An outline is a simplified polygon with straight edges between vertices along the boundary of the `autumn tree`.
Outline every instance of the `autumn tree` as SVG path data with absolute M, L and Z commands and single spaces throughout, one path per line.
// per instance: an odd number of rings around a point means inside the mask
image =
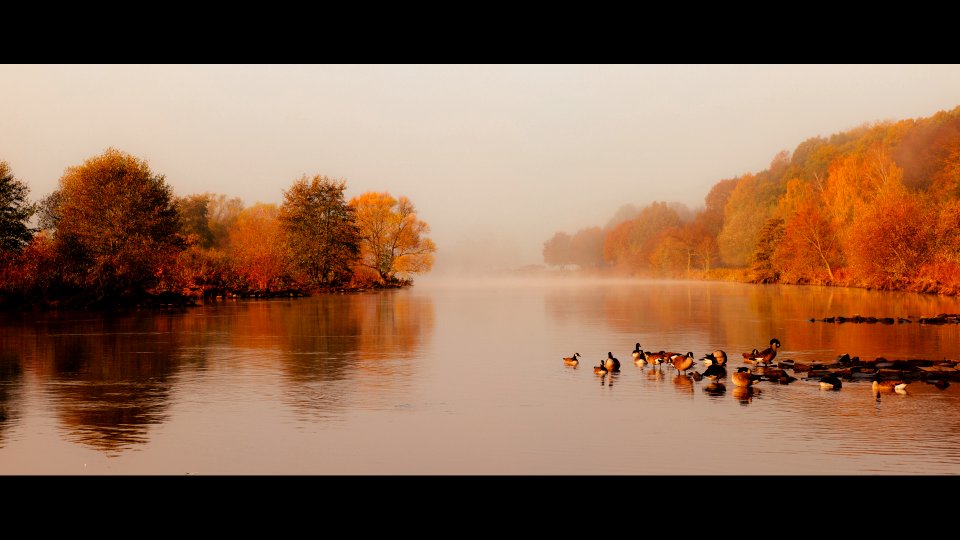
M 430 230 L 426 222 L 418 219 L 415 208 L 411 201 L 404 196 L 394 199 L 389 193 L 367 192 L 351 199 L 350 205 L 355 211 L 360 240 L 360 264 L 376 272 L 381 282 L 395 282 L 397 274 L 410 274 L 430 271 L 434 260 L 433 253 L 437 250 L 432 240 L 426 237 Z
M 32 230 L 26 225 L 35 211 L 35 207 L 29 203 L 27 197 L 30 190 L 26 184 L 15 178 L 7 162 L 0 160 L 0 251 L 18 251 L 32 238 Z
M 692 221 L 685 223 L 678 227 L 672 227 L 662 232 L 654 251 L 653 265 L 663 272 L 683 273 L 688 277 L 695 267 L 708 272 L 717 257 L 717 250 L 715 238 L 710 233 L 708 228 L 704 223 L 702 211 Z
M 760 231 L 773 215 L 779 197 L 785 190 L 785 179 L 782 177 L 788 166 L 787 154 L 781 151 L 773 160 L 769 169 L 753 175 L 748 174 L 741 177 L 726 203 L 724 211 L 723 227 L 717 238 L 718 245 L 723 262 L 727 265 L 741 267 L 749 264 L 759 238 Z
M 203 193 L 207 200 L 207 208 L 208 224 L 211 234 L 213 247 L 225 247 L 228 242 L 230 231 L 236 222 L 240 214 L 244 209 L 244 205 L 241 199 L 236 197 L 230 198 L 222 194 Z
M 571 250 L 570 252 L 571 237 L 566 233 L 557 231 L 551 239 L 545 242 L 542 252 L 544 263 L 550 265 L 560 266 L 572 263 Z
M 781 276 L 774 263 L 774 258 L 777 247 L 784 234 L 784 222 L 782 218 L 776 217 L 768 219 L 758 234 L 758 240 L 751 261 L 751 270 L 754 282 L 763 283 L 776 283 Z
M 931 260 L 930 246 L 935 234 L 936 221 L 928 219 L 919 197 L 911 193 L 901 184 L 891 182 L 884 186 L 873 200 L 861 210 L 859 218 L 850 228 L 848 250 L 851 269 L 866 285 L 884 288 L 901 288 L 915 278 L 917 269 Z
M 720 180 L 713 186 L 705 197 L 705 207 L 698 217 L 702 224 L 706 228 L 707 233 L 715 237 L 719 234 L 723 227 L 724 213 L 726 204 L 737 185 L 739 180 L 738 178 Z
M 84 287 L 89 288 L 102 299 L 139 294 L 156 284 L 165 267 L 185 245 L 179 231 L 180 225 L 171 190 L 164 177 L 153 173 L 145 161 L 111 148 L 100 155 L 89 159 L 79 166 L 69 168 L 60 180 L 58 193 L 50 199 L 56 203 L 49 211 L 54 215 L 58 248 L 65 256 L 73 276 Z
M 284 201 L 280 209 L 278 220 L 286 238 L 294 264 L 313 285 L 324 286 L 348 282 L 352 274 L 351 266 L 360 254 L 360 229 L 358 229 L 354 206 L 346 204 L 344 196 L 346 185 L 345 180 L 333 180 L 325 176 L 316 175 L 309 179 L 304 175 L 293 183 L 289 190 L 284 191 Z
M 571 262 L 579 265 L 582 269 L 597 268 L 603 267 L 605 263 L 603 256 L 603 248 L 605 237 L 603 230 L 599 227 L 590 227 L 579 230 L 570 240 L 570 252 Z
M 228 254 L 231 268 L 238 281 L 234 286 L 244 292 L 262 294 L 285 289 L 288 284 L 287 262 L 288 254 L 278 219 L 279 211 L 275 204 L 258 203 L 241 211 L 230 231 Z
M 677 227 L 681 224 L 677 212 L 664 202 L 655 202 L 642 209 L 637 217 L 633 220 L 621 223 L 607 233 L 604 244 L 604 256 L 605 260 L 616 266 L 629 271 L 648 270 L 651 265 L 650 257 L 658 241 L 660 232 L 671 227 Z
M 175 203 L 180 220 L 183 234 L 189 238 L 191 234 L 198 246 L 202 248 L 210 248 L 213 244 L 214 236 L 210 226 L 209 206 L 210 198 L 208 194 L 196 194 L 177 198 Z
M 789 282 L 801 282 L 810 281 L 831 283 L 835 281 L 834 271 L 842 262 L 842 253 L 840 241 L 833 224 L 824 211 L 822 201 L 817 185 L 794 178 L 787 183 L 787 191 L 778 204 L 778 213 L 784 220 L 784 236 L 776 248 L 774 268 Z

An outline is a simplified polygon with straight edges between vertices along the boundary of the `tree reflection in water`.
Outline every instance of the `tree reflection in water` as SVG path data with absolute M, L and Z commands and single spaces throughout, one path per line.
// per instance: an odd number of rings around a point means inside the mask
M 0 447 L 4 446 L 5 433 L 19 421 L 23 384 L 22 370 L 18 356 L 15 352 L 0 349 Z

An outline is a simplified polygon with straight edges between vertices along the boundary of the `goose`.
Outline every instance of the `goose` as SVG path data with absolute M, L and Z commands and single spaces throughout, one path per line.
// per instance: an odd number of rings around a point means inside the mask
M 879 375 L 875 375 L 872 385 L 872 392 L 875 394 L 881 392 L 894 392 L 902 394 L 906 394 L 906 389 L 907 383 L 902 380 L 881 380 Z
M 831 373 L 822 377 L 819 382 L 820 388 L 824 390 L 840 390 L 842 387 L 842 383 L 838 376 L 833 373 Z
M 635 362 L 641 361 L 643 358 L 643 352 L 641 348 L 640 343 L 636 343 L 635 348 L 632 352 L 632 356 Z
M 607 370 L 604 365 L 604 363 L 601 359 L 599 366 L 594 366 L 594 373 L 598 375 L 606 375 L 608 371 Z
M 778 350 L 781 346 L 781 344 L 777 338 L 770 339 L 770 347 L 759 352 L 755 349 L 750 353 L 743 353 L 745 360 L 750 361 L 761 362 L 767 364 L 771 363 L 776 356 Z
M 655 367 L 663 363 L 666 357 L 666 354 L 663 350 L 658 353 L 652 353 L 648 351 L 644 353 L 645 361 Z
M 714 364 L 707 367 L 707 369 L 703 372 L 703 376 L 713 381 L 717 381 L 727 376 L 727 371 L 725 367 L 717 364 Z
M 724 366 L 727 361 L 727 357 L 725 351 L 721 350 L 716 350 L 713 352 L 707 354 L 701 359 L 706 367 L 714 365 Z
M 743 387 L 748 387 L 753 385 L 756 381 L 760 380 L 760 377 L 751 373 L 747 367 L 740 367 L 737 371 L 731 375 L 731 379 L 736 386 Z
M 671 362 L 675 368 L 679 371 L 685 372 L 693 366 L 694 362 L 694 356 L 692 352 L 688 352 L 686 355 L 682 355 L 676 354 L 670 358 Z
M 575 353 L 572 357 L 565 357 L 563 358 L 563 362 L 568 365 L 575 366 L 577 366 L 579 362 L 578 357 L 581 357 L 580 353 L 576 352 Z
M 620 364 L 619 360 L 612 355 L 612 352 L 608 352 L 608 356 L 605 362 L 605 366 L 608 372 L 620 372 Z

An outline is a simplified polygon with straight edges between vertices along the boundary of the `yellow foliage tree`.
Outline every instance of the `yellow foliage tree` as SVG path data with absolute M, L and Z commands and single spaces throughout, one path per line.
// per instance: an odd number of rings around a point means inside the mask
M 376 272 L 382 283 L 396 281 L 397 275 L 405 275 L 426 272 L 432 268 L 436 247 L 433 241 L 425 236 L 430 231 L 428 223 L 418 219 L 414 205 L 407 197 L 401 196 L 397 200 L 386 192 L 367 192 L 351 199 L 350 204 L 355 210 L 356 222 L 360 232 L 360 264 Z

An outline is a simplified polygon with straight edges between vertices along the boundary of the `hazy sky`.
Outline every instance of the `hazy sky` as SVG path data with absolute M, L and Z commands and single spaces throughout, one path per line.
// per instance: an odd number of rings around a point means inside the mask
M 541 263 L 542 243 L 558 230 L 573 233 L 586 226 L 603 225 L 622 204 L 667 200 L 697 207 L 716 180 L 766 168 L 778 150 L 792 150 L 806 138 L 845 130 L 865 122 L 923 116 L 960 105 L 960 66 L 644 65 L 338 65 L 334 66 L 270 65 L 116 65 L 102 66 L 0 65 L 0 160 L 8 161 L 17 177 L 29 183 L 33 200 L 52 192 L 64 170 L 112 146 L 147 160 L 154 171 L 164 175 L 179 196 L 206 191 L 241 197 L 247 204 L 282 201 L 282 192 L 301 174 L 322 174 L 347 180 L 348 197 L 372 190 L 408 196 L 431 227 L 438 249 L 438 272 L 470 262 L 480 269 Z

